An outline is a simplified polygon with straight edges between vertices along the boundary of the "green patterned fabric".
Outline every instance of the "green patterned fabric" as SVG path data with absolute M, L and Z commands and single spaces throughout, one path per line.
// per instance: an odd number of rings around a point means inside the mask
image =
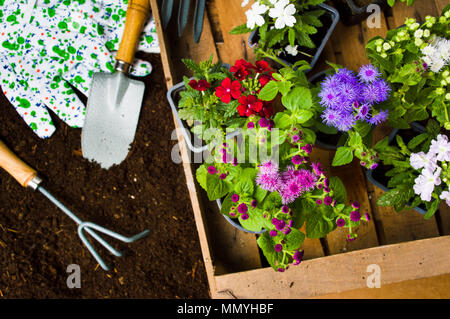
M 128 0 L 36 0 L 32 1 L 0 0 L 0 84 L 5 95 L 33 131 L 41 138 L 50 137 L 55 130 L 49 110 L 51 110 L 71 127 L 82 127 L 84 122 L 85 107 L 74 92 L 71 85 L 88 97 L 93 72 L 114 72 L 115 53 L 118 49 L 123 32 Z M 159 53 L 159 45 L 157 40 L 154 19 L 149 19 L 142 34 L 138 50 L 153 53 Z M 151 73 L 152 67 L 148 62 L 136 60 L 131 74 L 138 76 L 145 76 Z

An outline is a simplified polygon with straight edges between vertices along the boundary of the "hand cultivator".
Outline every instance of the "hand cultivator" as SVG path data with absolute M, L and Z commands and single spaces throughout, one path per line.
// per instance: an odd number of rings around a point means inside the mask
M 84 244 L 103 269 L 107 271 L 110 269 L 97 252 L 85 235 L 85 232 L 89 234 L 115 256 L 122 257 L 122 253 L 114 248 L 96 232 L 99 232 L 123 242 L 130 243 L 149 235 L 149 229 L 131 237 L 127 237 L 90 222 L 83 221 L 79 218 L 59 201 L 41 185 L 42 180 L 37 174 L 37 172 L 26 164 L 8 149 L 4 143 L 0 140 L 0 166 L 4 169 L 20 183 L 23 187 L 27 187 L 39 191 L 43 194 L 69 217 L 78 224 L 78 234 Z

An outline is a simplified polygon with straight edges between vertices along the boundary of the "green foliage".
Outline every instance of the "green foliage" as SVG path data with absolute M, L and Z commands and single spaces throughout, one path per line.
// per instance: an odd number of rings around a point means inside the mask
M 443 12 L 441 17 L 435 17 L 427 16 L 424 23 L 420 25 L 413 19 L 407 19 L 404 26 L 389 31 L 385 38 L 377 36 L 368 41 L 366 48 L 366 53 L 370 61 L 381 70 L 385 79 L 390 83 L 392 90 L 391 97 L 389 101 L 389 125 L 398 128 L 405 129 L 409 128 L 409 123 L 434 118 L 446 129 L 450 129 L 449 110 L 449 100 L 448 87 L 450 72 L 450 68 L 448 64 L 439 71 L 434 70 L 430 65 L 424 67 L 423 62 L 424 55 L 423 50 L 428 46 L 434 44 L 438 37 L 449 39 L 450 7 L 446 7 Z M 412 0 L 401 0 L 411 6 Z M 388 0 L 389 5 L 394 5 L 395 1 Z

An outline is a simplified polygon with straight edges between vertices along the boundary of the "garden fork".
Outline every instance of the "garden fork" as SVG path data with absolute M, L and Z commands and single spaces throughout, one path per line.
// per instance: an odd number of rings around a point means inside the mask
M 115 256 L 122 257 L 122 253 L 114 248 L 106 241 L 102 237 L 96 233 L 96 231 L 126 243 L 130 243 L 147 236 L 150 230 L 146 230 L 132 237 L 127 237 L 90 222 L 85 222 L 80 219 L 41 185 L 42 179 L 38 176 L 36 171 L 26 164 L 7 148 L 7 146 L 0 140 L 0 166 L 4 169 L 20 183 L 23 187 L 27 187 L 39 191 L 44 195 L 74 221 L 78 224 L 78 235 L 84 244 L 102 268 L 106 271 L 110 270 L 109 266 L 102 259 L 85 235 L 85 232 L 89 234 Z

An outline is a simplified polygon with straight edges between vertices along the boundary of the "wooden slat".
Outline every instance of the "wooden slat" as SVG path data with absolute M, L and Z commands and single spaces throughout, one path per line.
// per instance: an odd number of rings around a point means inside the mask
M 349 291 L 336 294 L 331 294 L 318 297 L 314 299 L 450 299 L 450 274 L 438 276 L 420 279 L 385 285 L 379 288 L 366 288 Z
M 220 43 L 216 41 L 216 44 L 220 57 L 222 61 L 233 65 L 237 59 L 244 59 L 250 62 L 254 62 L 255 58 L 252 49 L 247 45 L 247 41 L 250 34 L 236 35 L 231 35 L 229 32 L 235 27 L 245 22 L 246 18 L 245 12 L 248 8 L 241 8 L 241 0 L 212 0 L 211 5 L 215 7 L 219 21 L 215 21 L 218 24 L 222 39 Z
M 450 4 L 450 1 L 448 0 L 435 0 L 435 5 L 438 12 L 436 13 L 440 15 L 442 11 L 446 6 Z
M 436 219 L 438 224 L 439 231 L 441 235 L 450 235 L 450 208 L 444 201 L 440 203 L 439 211 L 436 215 Z
M 450 274 L 450 236 L 414 241 L 406 243 L 378 247 L 325 257 L 302 262 L 299 266 L 290 268 L 284 273 L 278 273 L 269 268 L 216 277 L 217 292 L 226 292 L 239 298 L 256 298 L 267 299 L 290 298 L 308 298 L 351 290 L 359 289 L 367 287 L 368 265 L 377 264 L 381 269 L 381 286 L 404 281 Z M 226 298 L 228 294 L 222 293 L 213 294 L 213 298 Z

